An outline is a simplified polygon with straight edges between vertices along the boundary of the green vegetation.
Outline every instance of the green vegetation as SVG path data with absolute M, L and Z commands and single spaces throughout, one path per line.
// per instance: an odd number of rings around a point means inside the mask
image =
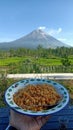
M 47 58 L 49 59 L 44 58 L 40 58 L 36 59 L 32 57 L 12 57 L 10 58 L 0 59 L 0 66 L 8 66 L 9 64 L 18 63 L 22 63 L 20 62 L 24 63 L 22 62 L 26 63 L 26 62 L 39 64 L 42 65 L 40 64 L 47 65 L 53 65 L 54 62 L 54 65 L 61 65 L 61 59 L 57 58 L 52 59 L 54 58 Z M 28 61 L 27 62 L 27 60 L 28 60 Z
M 39 73 L 44 73 L 49 72 L 47 73 L 54 72 L 73 72 L 73 48 L 69 48 L 63 47 L 54 49 L 48 48 L 50 49 L 45 49 L 39 46 L 38 48 L 34 50 L 30 49 L 20 48 L 15 50 L 13 49 L 3 51 L 2 49 L 0 52 L 0 72 L 5 73 L 34 73 L 32 72 Z
M 0 62 L 0 66 L 8 66 L 10 64 L 22 62 L 27 59 L 23 57 L 7 57 L 2 59 L 1 57 Z

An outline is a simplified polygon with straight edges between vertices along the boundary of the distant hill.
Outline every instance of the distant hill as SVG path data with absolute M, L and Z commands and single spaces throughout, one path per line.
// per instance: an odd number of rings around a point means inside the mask
M 44 48 L 55 48 L 65 46 L 66 47 L 70 47 L 70 46 L 64 43 L 63 43 L 60 41 L 49 35 L 40 29 L 36 29 L 38 30 L 35 30 L 25 36 L 22 37 L 16 40 L 10 42 L 6 42 L 0 43 L 0 49 L 4 49 L 17 48 L 21 47 L 24 48 L 22 47 L 29 48 L 32 49 L 30 48 L 34 49 L 38 47 L 40 45 Z

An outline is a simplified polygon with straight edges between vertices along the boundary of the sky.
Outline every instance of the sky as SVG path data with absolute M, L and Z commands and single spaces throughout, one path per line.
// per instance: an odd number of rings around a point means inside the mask
M 73 46 L 73 0 L 0 0 L 0 42 L 12 41 L 22 37 L 26 35 L 36 29 L 41 29 L 46 32 L 50 35 L 63 42 L 72 46 Z

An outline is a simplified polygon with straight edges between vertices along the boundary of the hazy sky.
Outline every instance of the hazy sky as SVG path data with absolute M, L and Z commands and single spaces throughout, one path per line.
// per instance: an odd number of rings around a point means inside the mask
M 51 35 L 65 43 L 69 44 L 73 46 L 73 0 L 0 0 L 0 42 L 7 41 L 9 41 L 17 39 L 29 33 L 38 28 L 42 29 L 47 32 Z

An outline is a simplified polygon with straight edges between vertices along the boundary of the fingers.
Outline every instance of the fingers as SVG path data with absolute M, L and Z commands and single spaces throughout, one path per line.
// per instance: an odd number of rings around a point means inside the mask
M 41 120 L 43 126 L 48 120 L 49 120 L 50 116 L 43 116 L 45 117 L 41 117 Z
M 45 116 L 41 117 L 41 116 L 36 118 L 37 121 L 39 126 L 42 127 L 48 120 L 51 116 L 49 115 L 50 116 Z

